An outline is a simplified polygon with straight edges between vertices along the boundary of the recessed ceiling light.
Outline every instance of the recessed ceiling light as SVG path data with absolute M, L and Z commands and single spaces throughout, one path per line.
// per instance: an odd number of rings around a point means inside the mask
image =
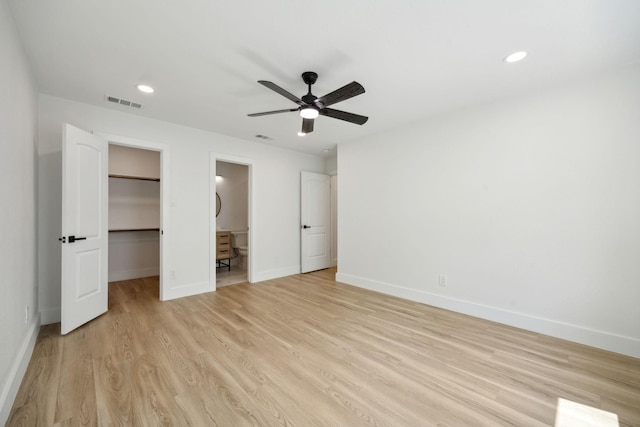
M 323 149 L 322 152 L 325 153 L 329 153 L 330 151 L 330 149 Z
M 511 54 L 504 58 L 504 61 L 508 63 L 512 63 L 520 61 L 526 57 L 527 56 L 527 52 L 523 51 L 519 51 Z
M 145 93 L 153 93 L 154 91 L 154 89 L 150 86 L 143 84 L 139 84 L 138 86 L 137 84 L 137 89 Z

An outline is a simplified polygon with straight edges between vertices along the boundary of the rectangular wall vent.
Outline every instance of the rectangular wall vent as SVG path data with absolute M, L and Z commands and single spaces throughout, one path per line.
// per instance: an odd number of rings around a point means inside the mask
M 142 104 L 123 99 L 107 95 L 106 94 L 105 99 L 108 101 L 113 103 L 122 105 L 138 109 L 142 108 Z

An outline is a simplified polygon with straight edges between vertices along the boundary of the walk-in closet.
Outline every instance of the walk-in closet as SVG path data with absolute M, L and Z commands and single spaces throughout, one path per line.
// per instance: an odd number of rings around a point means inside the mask
M 109 149 L 109 249 L 108 278 L 111 282 L 154 276 L 159 276 L 160 270 L 160 152 L 110 144 Z

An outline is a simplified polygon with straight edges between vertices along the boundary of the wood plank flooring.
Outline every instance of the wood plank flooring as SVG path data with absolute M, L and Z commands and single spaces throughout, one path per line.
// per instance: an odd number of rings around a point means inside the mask
M 616 426 L 640 426 L 640 360 L 336 283 L 334 269 L 253 284 L 230 285 L 213 293 L 160 303 L 157 279 L 142 279 L 110 284 L 108 313 L 64 337 L 59 334 L 59 324 L 42 327 L 30 363 L 9 418 L 8 426 L 65 426 L 69 425 L 140 426 L 497 426 L 590 425 L 578 422 L 584 415 L 577 409 L 558 414 L 558 398 L 607 412 L 618 418 Z M 593 425 L 602 425 L 602 418 L 591 418 Z

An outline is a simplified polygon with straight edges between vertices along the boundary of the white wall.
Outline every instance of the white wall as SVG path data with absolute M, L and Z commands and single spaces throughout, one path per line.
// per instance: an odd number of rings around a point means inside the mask
M 337 148 L 331 151 L 331 153 L 325 157 L 324 162 L 325 160 L 325 173 L 332 176 L 337 174 Z
M 149 228 L 159 228 L 160 222 L 160 183 L 156 181 L 136 180 L 113 178 L 109 178 L 109 229 L 113 230 Z
M 602 348 L 640 357 L 640 65 L 608 75 L 576 82 L 542 93 L 451 113 L 364 140 L 340 146 L 338 162 L 339 186 L 339 245 L 338 280 Z M 448 275 L 448 287 L 438 286 L 438 274 Z
M 112 282 L 146 277 L 157 276 L 160 274 L 160 258 L 159 235 L 158 231 L 133 231 L 129 232 L 109 232 L 108 282 Z
M 323 171 L 322 157 L 307 155 L 156 120 L 147 119 L 131 114 L 93 106 L 44 95 L 39 96 L 39 172 L 40 176 L 39 207 L 40 232 L 39 247 L 39 274 L 40 302 L 44 322 L 57 322 L 60 317 L 60 248 L 57 240 L 60 230 L 61 125 L 66 122 L 84 129 L 112 135 L 118 135 L 167 145 L 170 152 L 170 213 L 164 236 L 164 245 L 169 261 L 168 269 L 175 272 L 175 279 L 165 278 L 168 299 L 211 288 L 210 263 L 214 258 L 210 252 L 209 231 L 216 225 L 209 222 L 210 192 L 214 184 L 210 182 L 210 152 L 251 159 L 255 162 L 256 185 L 253 189 L 257 214 L 252 232 L 255 246 L 253 251 L 254 281 L 299 272 L 299 218 L 300 170 Z
M 130 147 L 119 145 L 109 144 L 109 174 L 153 178 L 160 178 L 160 152 L 151 150 Z
M 29 71 L 28 64 L 18 39 L 14 23 L 5 1 L 0 1 L 0 185 L 2 205 L 0 211 L 0 292 L 0 411 L 0 426 L 5 424 L 19 386 L 30 358 L 39 328 L 36 275 L 36 197 L 35 164 L 37 107 L 36 89 Z M 29 305 L 29 318 L 27 322 L 25 309 Z

